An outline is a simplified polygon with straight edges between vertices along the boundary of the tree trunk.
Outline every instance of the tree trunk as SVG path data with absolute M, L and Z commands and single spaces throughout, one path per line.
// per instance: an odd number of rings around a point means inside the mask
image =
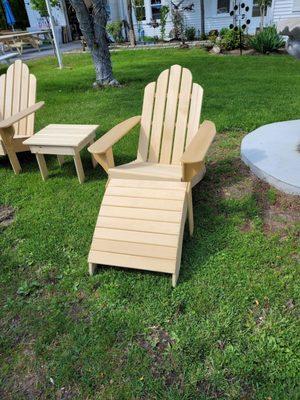
M 136 39 L 134 29 L 132 14 L 132 0 L 127 0 L 127 9 L 128 17 L 129 33 L 129 39 L 131 47 L 136 45 Z
M 262 5 L 260 7 L 260 30 L 263 31 L 264 27 L 264 21 L 265 11 L 265 7 L 266 6 Z
M 200 27 L 201 35 L 203 35 L 204 37 L 205 33 L 205 9 L 204 0 L 200 0 L 200 10 L 201 14 L 200 19 L 201 17 L 200 25 Z
M 116 86 L 118 83 L 113 76 L 112 67 L 107 37 L 106 28 L 108 18 L 107 9 L 107 0 L 92 0 L 93 11 L 91 14 L 85 4 L 84 0 L 70 0 L 75 11 L 83 35 L 91 52 L 96 74 L 96 80 L 93 87 L 110 86 Z

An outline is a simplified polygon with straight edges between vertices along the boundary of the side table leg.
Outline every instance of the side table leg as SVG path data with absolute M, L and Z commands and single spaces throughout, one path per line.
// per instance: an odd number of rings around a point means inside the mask
M 96 160 L 93 155 L 92 153 L 91 156 L 93 168 L 96 168 L 97 164 L 98 164 Z M 92 145 L 94 143 L 94 139 L 88 144 Z
M 48 171 L 44 156 L 43 154 L 36 154 L 36 157 L 39 167 L 42 177 L 43 180 L 45 181 L 47 179 L 48 175 Z
M 63 155 L 57 155 L 58 162 L 61 167 L 63 165 L 65 160 Z
M 81 160 L 80 154 L 78 153 L 77 152 L 74 156 L 74 161 L 78 177 L 79 182 L 82 183 L 84 182 L 85 178 L 85 176 Z

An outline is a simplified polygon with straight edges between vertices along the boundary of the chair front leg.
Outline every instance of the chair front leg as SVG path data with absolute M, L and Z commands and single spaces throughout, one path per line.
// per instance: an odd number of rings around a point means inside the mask
M 4 144 L 5 149 L 15 174 L 19 174 L 20 170 L 21 172 L 21 167 L 14 149 L 13 139 L 14 133 L 14 129 L 11 125 L 10 127 L 0 129 L 0 135 L 2 140 Z
M 188 212 L 189 228 L 189 232 L 191 237 L 193 236 L 194 230 L 194 221 L 193 208 L 192 191 L 192 187 L 191 183 L 188 183 L 187 192 L 187 208 Z

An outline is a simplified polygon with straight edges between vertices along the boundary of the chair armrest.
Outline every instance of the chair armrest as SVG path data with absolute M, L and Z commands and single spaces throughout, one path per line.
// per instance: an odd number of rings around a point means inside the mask
M 185 151 L 180 161 L 185 164 L 189 164 L 203 162 L 205 158 L 207 152 L 216 134 L 216 128 L 214 123 L 210 121 L 204 121 L 200 126 L 197 133 L 192 140 Z
M 140 122 L 142 116 L 134 116 L 120 123 L 114 127 L 94 143 L 88 147 L 88 151 L 93 154 L 101 154 L 105 153 L 116 143 L 132 129 Z
M 0 129 L 5 128 L 7 128 L 11 126 L 15 123 L 19 121 L 33 113 L 45 105 L 43 101 L 41 101 L 19 112 L 4 120 L 0 122 Z

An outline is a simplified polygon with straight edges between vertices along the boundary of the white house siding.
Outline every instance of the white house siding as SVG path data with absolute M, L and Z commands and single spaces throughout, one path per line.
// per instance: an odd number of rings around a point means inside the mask
M 275 23 L 282 19 L 297 17 L 299 18 L 300 16 L 300 1 L 298 0 L 272 0 L 274 1 L 273 8 L 273 18 Z
M 123 18 L 123 11 L 119 0 L 109 0 L 110 18 L 111 21 L 115 21 L 122 20 Z
M 267 16 L 264 23 L 268 24 L 279 21 L 280 19 L 298 17 L 300 16 L 300 0 L 273 0 L 272 8 L 268 10 Z M 217 0 L 205 0 L 205 25 L 206 33 L 214 29 L 219 30 L 224 27 L 228 27 L 232 22 L 232 17 L 228 14 L 217 14 Z M 200 0 L 185 0 L 182 6 L 188 6 L 193 3 L 194 7 L 193 11 L 184 13 L 185 23 L 187 27 L 195 26 L 197 34 L 200 32 Z M 125 0 L 109 0 L 110 16 L 111 21 L 121 20 L 127 18 L 127 9 Z M 146 15 L 146 20 L 140 24 L 145 36 L 160 36 L 160 27 L 154 29 L 151 25 L 152 13 L 150 0 L 144 0 Z M 47 24 L 45 19 L 41 17 L 37 11 L 32 10 L 29 0 L 24 0 L 30 24 L 31 29 L 39 29 L 46 28 Z M 249 29 L 249 33 L 254 33 L 259 25 L 260 18 L 256 18 L 252 17 L 253 0 L 244 1 L 250 8 L 248 15 L 251 22 Z M 62 8 L 53 8 L 53 16 L 58 27 L 66 26 L 66 19 Z M 166 27 L 166 36 L 173 29 L 170 12 L 169 14 Z M 170 6 L 170 0 L 162 0 L 162 4 Z M 136 32 L 138 32 L 138 25 L 134 16 Z M 232 0 L 231 4 L 232 8 L 234 0 Z
M 219 30 L 224 27 L 229 27 L 233 20 L 229 14 L 217 14 L 217 0 L 205 0 L 205 27 L 206 33 L 212 30 Z M 184 13 L 185 23 L 187 27 L 194 26 L 198 35 L 200 28 L 200 0 L 185 0 L 181 6 L 188 6 L 193 3 L 194 7 L 193 11 L 187 11 Z M 146 20 L 141 23 L 142 28 L 146 36 L 160 36 L 160 28 L 153 28 L 150 24 L 152 16 L 151 9 L 150 0 L 144 0 L 146 15 Z M 253 34 L 259 26 L 260 18 L 256 17 L 252 17 L 253 0 L 250 0 L 245 2 L 250 8 L 248 15 L 248 17 L 251 21 L 248 31 Z M 166 34 L 168 35 L 172 28 L 171 16 L 169 15 L 166 27 Z M 269 9 L 265 21 L 266 25 L 271 22 L 271 9 Z M 170 0 L 162 0 L 162 4 L 168 5 L 170 7 Z M 231 0 L 231 10 L 233 7 L 234 0 Z M 292 0 L 280 0 L 284 3 L 286 1 L 294 1 Z
M 30 2 L 30 0 L 24 0 L 24 2 L 28 17 L 30 25 L 30 30 L 47 29 L 48 25 L 46 19 L 40 16 L 39 12 L 32 9 Z M 109 0 L 110 14 L 110 21 L 123 20 L 122 5 L 122 0 Z M 52 11 L 54 19 L 56 26 L 60 27 L 64 27 L 67 25 L 66 21 L 66 17 L 62 8 L 63 7 L 52 7 Z
M 48 28 L 48 25 L 46 19 L 40 16 L 39 12 L 33 10 L 30 4 L 30 0 L 26 0 L 24 1 L 31 29 L 43 29 Z M 57 26 L 66 26 L 66 22 L 65 17 L 63 12 L 60 8 L 54 7 L 52 9 L 55 22 Z

